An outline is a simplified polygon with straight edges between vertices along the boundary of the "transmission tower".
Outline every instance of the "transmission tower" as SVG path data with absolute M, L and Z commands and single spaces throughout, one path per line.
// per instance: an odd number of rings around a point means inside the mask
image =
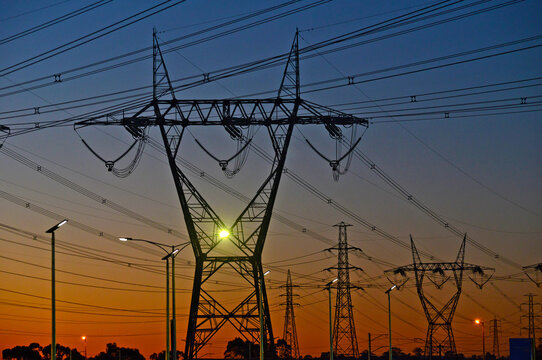
M 285 294 L 286 302 L 282 304 L 286 306 L 284 321 L 283 338 L 287 345 L 287 352 L 286 357 L 290 359 L 298 359 L 300 356 L 299 347 L 296 328 L 294 310 L 294 305 L 299 305 L 293 302 L 293 298 L 297 295 L 293 293 L 293 288 L 298 286 L 292 284 L 290 270 L 288 270 L 286 285 L 284 286 L 285 290 Z
M 531 340 L 532 344 L 532 349 L 533 359 L 536 359 L 535 350 L 536 352 L 536 330 L 540 330 L 540 328 L 536 326 L 536 319 L 541 316 L 535 314 L 535 308 L 538 307 L 540 311 L 542 308 L 542 304 L 533 302 L 536 295 L 530 293 L 526 295 L 528 299 L 527 302 L 520 305 L 521 307 L 526 306 L 528 310 L 528 314 L 521 316 L 521 319 L 526 318 L 528 319 L 528 326 L 522 328 L 522 330 L 527 329 L 528 331 L 528 336 Z
M 499 320 L 495 317 L 494 319 L 490 321 L 490 331 L 492 332 L 493 338 L 493 354 L 496 358 L 500 358 L 499 334 L 499 333 L 501 329 L 501 321 Z
M 425 344 L 425 356 L 431 357 L 440 353 L 453 356 L 457 353 L 452 327 L 452 321 L 462 290 L 463 276 L 466 271 L 470 279 L 480 288 L 489 280 L 495 269 L 464 263 L 466 238 L 465 234 L 455 261 L 451 262 L 422 262 L 412 238 L 410 236 L 413 261 L 412 264 L 389 270 L 385 272 L 391 282 L 400 287 L 408 280 L 408 274 L 414 274 L 418 294 L 425 314 L 428 321 L 428 327 Z M 439 290 L 453 277 L 455 291 L 440 309 L 426 295 L 424 289 L 424 280 L 427 279 Z
M 356 117 L 300 99 L 298 35 L 296 31 L 292 47 L 286 59 L 286 66 L 277 97 L 273 98 L 182 100 L 177 99 L 155 33 L 153 37 L 153 99 L 139 110 L 125 109 L 100 117 L 84 120 L 76 123 L 75 129 L 96 125 L 122 126 L 136 139 L 145 140 L 147 128 L 155 126 L 159 128 L 195 258 L 195 269 L 186 338 L 185 356 L 187 360 L 192 360 L 218 331 L 226 324 L 232 325 L 244 339 L 258 344 L 262 337 L 266 358 L 272 357 L 275 350 L 270 316 L 261 258 L 293 130 L 295 125 L 322 125 L 336 137 L 341 134 L 341 127 L 356 125 L 369 126 L 366 119 Z M 236 173 L 228 169 L 228 162 L 251 146 L 249 132 L 255 126 L 265 126 L 273 148 L 271 170 L 253 197 L 231 226 L 227 226 L 177 164 L 176 160 L 185 129 L 194 126 L 221 126 L 240 146 L 239 152 L 227 160 L 219 159 L 204 148 L 206 153 L 215 159 L 227 176 Z M 232 306 L 220 302 L 220 293 L 213 287 L 214 279 L 229 269 L 234 269 L 248 284 L 250 290 L 243 294 L 240 303 Z M 225 234 L 234 248 L 227 256 L 221 250 L 219 233 Z M 204 73 L 199 85 L 211 81 L 210 75 Z M 108 170 L 114 168 L 114 162 L 107 162 Z
M 523 269 L 524 272 L 531 281 L 539 288 L 542 284 L 542 263 L 537 263 L 539 264 L 528 265 L 530 266 L 524 266 Z
M 362 251 L 359 248 L 348 246 L 347 239 L 347 227 L 352 225 L 341 222 L 333 226 L 339 227 L 339 239 L 338 246 L 326 250 L 337 250 L 338 254 L 338 262 L 337 267 L 332 267 L 325 270 L 337 270 L 336 297 L 335 316 L 333 330 L 333 339 L 334 353 L 349 358 L 355 358 L 359 357 L 358 345 L 353 314 L 353 308 L 350 290 L 360 288 L 357 286 L 353 286 L 350 282 L 350 270 L 362 270 L 361 268 L 349 265 L 348 254 L 349 250 Z

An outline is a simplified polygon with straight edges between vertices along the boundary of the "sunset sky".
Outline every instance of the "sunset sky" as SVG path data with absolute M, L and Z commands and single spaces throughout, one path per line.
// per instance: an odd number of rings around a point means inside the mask
M 363 255 L 350 254 L 350 263 L 364 270 L 351 272 L 352 281 L 365 289 L 352 292 L 354 316 L 360 352 L 367 348 L 367 332 L 377 336 L 387 332 L 386 270 L 413 262 L 408 235 L 412 236 L 425 261 L 454 261 L 462 240 L 414 205 L 408 195 L 471 238 L 466 247 L 466 262 L 495 268 L 494 278 L 480 290 L 465 274 L 463 291 L 453 323 L 458 353 L 481 353 L 481 329 L 472 323 L 474 318 L 502 320 L 501 353 L 508 353 L 508 337 L 524 336 L 526 293 L 534 293 L 542 303 L 542 292 L 523 273 L 521 267 L 542 262 L 542 29 L 540 0 L 442 1 L 443 8 L 416 22 L 405 23 L 310 52 L 300 63 L 303 99 L 370 120 L 357 148 L 367 161 L 353 155 L 348 172 L 334 182 L 330 165 L 307 145 L 306 139 L 331 160 L 336 156 L 335 143 L 322 126 L 296 126 L 275 208 L 263 254 L 274 335 L 283 337 L 285 273 L 290 269 L 297 296 L 295 314 L 301 355 L 329 352 L 327 293 L 322 287 L 336 275 L 324 270 L 337 264 L 337 253 L 324 251 L 338 241 L 337 222 L 348 222 L 348 243 L 363 250 Z M 115 177 L 82 143 L 81 137 L 105 160 L 115 159 L 133 143 L 130 135 L 120 127 L 91 127 L 75 132 L 71 121 L 64 125 L 8 137 L 0 150 L 0 349 L 37 342 L 44 346 L 51 342 L 50 237 L 44 232 L 64 217 L 71 221 L 56 232 L 57 343 L 83 350 L 82 334 L 87 336 L 89 357 L 103 351 L 107 342 L 139 349 L 145 357 L 165 349 L 165 268 L 161 251 L 149 245 L 119 242 L 120 235 L 146 239 L 174 245 L 189 239 L 165 154 L 148 144 L 136 170 L 126 178 Z M 313 1 L 169 1 L 148 12 L 150 1 L 0 1 L 0 125 L 12 128 L 12 132 L 105 109 L 152 95 L 152 34 L 155 27 L 171 78 L 179 85 L 202 79 L 204 74 L 289 52 L 297 27 L 301 49 L 441 2 L 431 1 Z M 252 150 L 243 169 L 232 179 L 225 177 L 217 163 L 196 144 L 196 139 L 215 154 L 234 154 L 236 145 L 223 129 L 192 127 L 184 136 L 178 157 L 199 169 L 186 174 L 228 225 L 232 223 L 246 204 L 207 181 L 212 178 L 251 198 L 269 171 L 269 165 Z M 280 65 L 177 91 L 178 99 L 266 98 L 275 96 L 284 70 Z M 392 292 L 393 343 L 407 352 L 424 345 L 427 324 L 412 278 L 402 290 Z M 177 348 L 183 352 L 195 260 L 189 247 L 177 257 Z M 221 274 L 216 283 L 224 305 L 235 305 L 242 299 L 238 291 L 241 280 L 233 271 Z M 222 356 L 228 341 L 239 335 L 225 326 L 198 357 Z M 445 303 L 452 291 L 451 282 L 442 289 L 427 288 L 436 305 Z M 257 130 L 253 141 L 270 153 L 271 147 L 265 130 Z M 60 18 L 92 3 L 97 7 L 69 19 Z M 386 350 L 383 336 L 372 345 L 377 354 Z M 150 129 L 150 138 L 161 142 L 158 129 Z M 371 163 L 391 180 L 387 182 L 367 164 Z M 126 166 L 133 157 L 133 151 L 118 163 Z M 129 24 L 160 8 L 165 10 Z M 487 337 L 486 348 L 492 350 L 492 337 Z

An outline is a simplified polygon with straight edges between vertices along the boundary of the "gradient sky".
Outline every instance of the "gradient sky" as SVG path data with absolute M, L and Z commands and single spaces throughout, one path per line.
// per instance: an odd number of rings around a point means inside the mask
M 529 46 L 534 48 L 421 72 L 307 93 L 305 99 L 372 119 L 358 149 L 417 199 L 490 250 L 522 266 L 542 261 L 542 124 L 540 119 L 541 80 L 438 95 L 419 96 L 428 93 L 542 77 L 540 38 L 520 44 L 410 68 L 357 77 L 356 82 Z M 89 356 L 104 350 L 107 342 L 140 349 L 145 356 L 164 349 L 164 277 L 160 251 L 148 246 L 130 246 L 97 234 L 138 237 L 173 244 L 184 241 L 100 204 L 0 153 L 0 349 L 35 342 L 50 344 L 50 250 L 45 231 L 57 220 L 31 210 L 35 205 L 93 228 L 90 234 L 69 224 L 57 233 L 57 342 L 82 349 L 81 335 L 87 335 Z M 387 320 L 384 270 L 411 262 L 411 252 L 383 238 L 307 191 L 289 178 L 283 177 L 275 211 L 294 222 L 294 228 L 273 219 L 263 255 L 264 267 L 271 270 L 267 280 L 275 336 L 282 336 L 284 307 L 280 306 L 287 269 L 291 269 L 294 283 L 300 284 L 295 312 L 301 354 L 317 355 L 327 350 L 327 295 L 320 287 L 334 276 L 322 270 L 336 263 L 336 255 L 323 251 L 337 241 L 336 222 L 349 222 L 348 241 L 374 259 L 350 255 L 351 263 L 365 269 L 350 276 L 366 289 L 352 294 L 360 351 L 367 348 L 367 332 L 377 335 L 387 332 Z M 301 61 L 301 83 L 305 84 L 380 70 L 542 35 L 542 2 L 525 0 L 474 16 Z M 300 48 L 433 4 L 427 1 L 356 1 L 334 0 L 278 20 L 167 54 L 165 58 L 172 79 L 184 78 L 287 52 L 297 27 L 300 31 Z M 304 136 L 332 158 L 335 146 L 323 128 L 312 126 L 296 130 L 285 165 L 336 203 L 406 243 L 411 233 L 419 249 L 447 261 L 454 260 L 461 241 L 406 200 L 358 159 L 353 158 L 349 172 L 335 183 L 329 166 L 305 144 Z M 164 156 L 148 146 L 136 171 L 125 179 L 115 178 L 83 145 L 70 125 L 8 138 L 5 147 L 99 195 L 158 223 L 186 234 L 172 178 Z M 187 1 L 168 10 L 62 54 L 10 74 L 0 70 L 0 88 L 43 77 L 52 83 L 54 74 L 152 45 L 153 26 L 164 42 L 282 2 L 274 1 Z M 458 351 L 469 354 L 481 352 L 480 329 L 472 324 L 474 317 L 502 320 L 501 352 L 507 353 L 507 338 L 520 336 L 520 318 L 525 312 L 518 307 L 528 293 L 542 294 L 518 267 L 482 252 L 468 243 L 465 261 L 496 268 L 495 279 L 480 290 L 467 279 L 453 324 Z M 150 95 L 153 63 L 149 60 L 37 89 L 8 94 L 31 85 L 0 89 L 0 124 L 12 126 L 17 123 L 57 120 L 103 108 L 110 103 L 64 109 L 67 105 L 50 106 L 58 111 L 33 115 L 33 110 L 13 112 L 140 87 Z M 0 69 L 5 68 L 146 9 L 150 2 L 115 0 L 83 15 L 10 42 L 0 41 Z M 236 145 L 220 130 L 195 128 L 184 139 L 179 156 L 250 197 L 266 175 L 267 163 L 251 152 L 246 165 L 234 179 L 227 179 L 215 163 L 193 142 L 195 137 L 215 153 L 233 153 Z M 3 39 L 87 5 L 82 1 L 4 1 L 0 1 L 0 35 Z M 412 282 L 392 296 L 394 343 L 409 353 L 425 339 L 426 322 Z M 278 89 L 283 69 L 271 68 L 176 93 L 178 98 L 225 98 Z M 178 258 L 178 348 L 183 351 L 188 308 L 190 300 L 193 256 L 188 248 Z M 81 131 L 81 136 L 105 158 L 114 158 L 124 151 L 131 139 L 122 129 L 94 128 Z M 236 217 L 244 204 L 196 177 L 190 177 L 228 224 Z M 235 334 L 230 328 L 216 335 L 199 356 L 220 355 Z M 228 272 L 220 276 L 224 305 L 239 302 L 236 277 Z M 445 118 L 445 111 L 491 106 L 480 112 L 456 112 Z M 483 3 L 460 13 L 507 3 L 501 0 Z M 459 97 L 453 95 L 513 87 L 520 88 Z M 441 303 L 451 289 L 429 291 Z M 261 131 L 254 140 L 269 151 L 269 142 Z M 257 19 L 313 2 L 303 0 Z M 526 97 L 526 108 L 496 109 L 500 105 L 518 105 Z M 231 26 L 175 43 L 180 44 L 225 30 Z M 396 32 L 402 28 L 356 39 L 365 40 Z M 442 96 L 434 101 L 409 103 L 412 94 L 419 100 Z M 433 114 L 403 117 L 404 112 L 429 112 Z M 386 345 L 381 337 L 372 349 Z M 158 140 L 156 128 L 149 135 Z M 372 101 L 399 97 L 392 101 Z

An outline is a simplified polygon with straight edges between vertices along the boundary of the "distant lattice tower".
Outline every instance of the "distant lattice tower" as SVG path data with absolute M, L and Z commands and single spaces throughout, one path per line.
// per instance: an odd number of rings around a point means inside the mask
M 288 270 L 286 285 L 284 286 L 285 290 L 285 295 L 286 301 L 284 304 L 286 308 L 284 322 L 283 338 L 286 342 L 289 347 L 287 350 L 287 358 L 294 359 L 298 359 L 300 356 L 299 347 L 296 328 L 294 310 L 294 305 L 296 305 L 293 300 L 294 296 L 296 296 L 293 292 L 293 288 L 298 286 L 292 284 L 290 270 Z
M 342 355 L 348 358 L 355 358 L 359 357 L 358 345 L 353 314 L 353 308 L 350 290 L 357 287 L 350 284 L 350 269 L 361 270 L 360 268 L 349 265 L 348 254 L 349 250 L 356 250 L 361 251 L 360 249 L 348 246 L 347 241 L 347 227 L 352 226 L 342 222 L 333 226 L 339 227 L 339 242 L 338 246 L 327 250 L 338 250 L 338 266 L 330 268 L 326 270 L 337 269 L 337 286 L 335 315 L 333 331 L 333 339 L 334 353 L 338 355 Z
M 493 354 L 496 358 L 500 358 L 500 357 L 499 334 L 501 325 L 499 324 L 502 322 L 495 317 L 490 323 L 490 330 L 493 336 Z
M 451 262 L 422 262 L 412 238 L 410 236 L 413 260 L 412 264 L 384 271 L 390 281 L 400 288 L 408 279 L 408 273 L 415 278 L 417 291 L 423 310 L 428 321 L 428 328 L 426 337 L 424 354 L 428 357 L 438 355 L 455 356 L 457 352 L 452 327 L 452 322 L 462 290 L 463 280 L 463 274 L 467 275 L 473 283 L 481 289 L 490 279 L 495 269 L 487 267 L 464 262 L 466 238 L 465 234 L 455 261 Z M 437 289 L 441 289 L 448 282 L 452 282 L 453 294 L 447 299 L 443 299 L 443 305 L 439 307 L 435 300 L 428 296 L 425 291 L 426 285 L 433 284 Z
M 535 326 L 536 320 L 541 315 L 535 315 L 535 307 L 539 307 L 539 310 L 542 310 L 542 304 L 538 303 L 534 303 L 534 294 L 530 293 L 526 295 L 528 299 L 527 303 L 522 303 L 521 306 L 528 306 L 528 315 L 524 315 L 520 318 L 523 318 L 527 317 L 528 321 L 528 328 L 527 326 L 528 333 L 528 337 L 532 340 L 532 344 L 533 350 L 532 349 L 533 359 L 537 358 L 535 354 L 536 350 L 536 330 L 541 328 Z M 522 330 L 526 328 L 524 327 Z

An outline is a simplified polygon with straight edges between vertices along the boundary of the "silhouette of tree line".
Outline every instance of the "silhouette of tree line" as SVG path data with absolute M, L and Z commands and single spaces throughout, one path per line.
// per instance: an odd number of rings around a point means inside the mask
M 107 343 L 105 351 L 87 359 L 75 348 L 71 348 L 57 344 L 57 360 L 145 360 L 144 356 L 140 354 L 139 350 L 134 348 L 119 347 L 114 343 Z M 43 347 L 36 343 L 32 343 L 27 346 L 17 346 L 2 350 L 2 360 L 51 360 L 51 344 Z M 228 342 L 223 359 L 250 360 L 259 360 L 259 345 L 237 337 Z M 284 339 L 279 339 L 276 344 L 276 352 L 273 357 L 278 360 L 329 360 L 329 352 L 322 352 L 320 357 L 308 355 L 295 359 L 291 358 L 291 349 Z M 392 347 L 392 355 L 394 360 L 429 360 L 429 357 L 423 356 L 423 350 L 419 347 L 414 348 L 410 354 L 397 347 Z M 452 356 L 446 354 L 441 357 L 433 356 L 434 360 L 448 359 L 459 360 L 483 360 L 482 355 L 474 355 L 469 357 L 459 354 Z M 369 360 L 368 350 L 364 350 L 357 359 L 334 354 L 334 360 Z M 384 351 L 381 355 L 371 354 L 370 360 L 389 360 L 389 351 Z M 536 353 L 536 360 L 542 360 L 542 338 L 539 338 Z M 150 355 L 150 360 L 165 360 L 165 351 Z M 488 352 L 484 360 L 508 360 L 509 356 L 497 358 Z M 177 360 L 182 360 L 184 356 L 183 352 L 177 351 Z M 265 354 L 266 358 L 271 358 L 272 354 Z
M 15 347 L 2 350 L 2 356 L 3 360 L 51 360 L 51 346 L 50 344 L 44 347 L 41 346 L 37 343 L 32 343 L 27 346 L 15 346 Z M 138 349 L 119 347 L 114 343 L 108 343 L 106 346 L 106 350 L 92 357 L 88 357 L 88 360 L 145 360 L 145 356 L 141 355 Z M 72 349 L 68 347 L 57 344 L 56 349 L 57 354 L 56 357 L 57 360 L 86 360 L 84 354 L 81 354 L 78 349 L 74 348 Z
M 27 346 L 16 346 L 12 348 L 7 348 L 2 351 L 2 358 L 5 360 L 46 360 L 51 359 L 51 344 L 43 347 L 37 343 L 32 343 Z M 68 347 L 57 344 L 56 349 L 56 356 L 58 360 L 80 360 L 84 360 L 84 356 L 76 349 L 72 349 Z

